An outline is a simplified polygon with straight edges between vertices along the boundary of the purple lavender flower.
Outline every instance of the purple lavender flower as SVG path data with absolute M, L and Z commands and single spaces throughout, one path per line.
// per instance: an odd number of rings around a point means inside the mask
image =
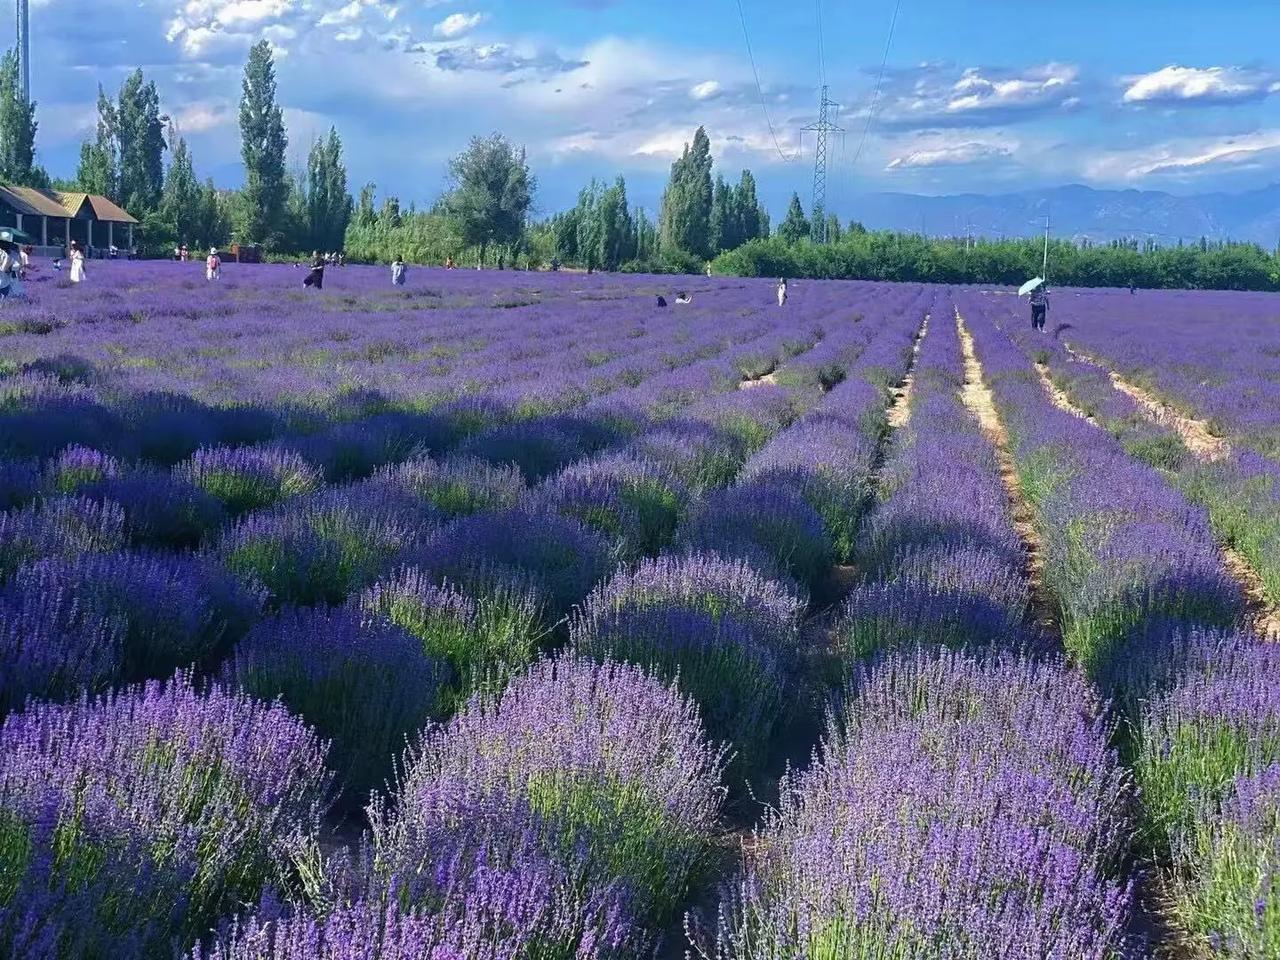
M 320 486 L 322 479 L 319 471 L 296 453 L 279 447 L 264 446 L 260 447 L 219 447 L 197 450 L 191 458 L 174 468 L 175 475 L 217 498 L 230 513 L 235 514 L 268 507 L 288 498 L 312 492 Z
M 520 471 L 514 466 L 495 466 L 481 460 L 459 457 L 438 461 L 425 457 L 418 457 L 378 471 L 374 478 L 377 482 L 400 488 L 429 503 L 448 518 L 466 516 L 482 511 L 514 508 L 527 490 Z
M 500 584 L 472 599 L 447 582 L 438 585 L 435 578 L 412 566 L 370 587 L 359 598 L 360 609 L 388 620 L 417 638 L 428 655 L 448 661 L 453 671 L 453 692 L 441 706 L 448 712 L 456 701 L 464 701 L 476 692 L 498 693 L 533 661 L 543 632 L 541 612 L 534 594 Z
M 670 542 L 690 494 L 671 472 L 654 462 L 621 453 L 583 461 L 567 468 L 539 487 L 537 504 L 574 518 L 596 529 L 615 543 L 617 557 L 626 560 L 634 560 L 646 555 L 654 555 Z
M 812 589 L 827 575 L 832 563 L 832 550 L 820 516 L 795 490 L 773 485 L 748 483 L 711 494 L 694 508 L 678 533 L 677 544 L 684 549 L 710 551 L 751 560 L 762 555 L 776 568 Z
M 45 466 L 45 485 L 56 494 L 70 494 L 79 492 L 82 487 L 100 480 L 117 477 L 121 471 L 120 463 L 113 457 L 83 446 L 69 446 Z
M 288 609 L 256 625 L 237 646 L 226 673 L 243 690 L 268 702 L 279 697 L 289 709 L 314 725 L 319 733 L 331 741 L 330 763 L 341 776 L 351 801 L 362 801 L 368 790 L 383 784 L 407 738 L 422 728 L 440 707 L 442 689 L 451 672 L 446 662 L 428 655 L 415 637 L 386 621 L 351 609 Z
M 41 597 L 73 598 L 78 620 L 119 625 L 123 630 L 118 652 L 120 677 L 127 682 L 169 676 L 179 667 L 196 665 L 210 669 L 230 647 L 258 619 L 264 599 L 260 592 L 245 586 L 221 566 L 206 558 L 143 553 L 86 554 L 73 559 L 48 559 L 19 571 L 9 592 L 19 605 L 38 604 Z
M 0 583 L 23 565 L 50 557 L 71 557 L 87 552 L 106 552 L 125 547 L 125 514 L 115 503 L 99 503 L 83 497 L 54 497 L 12 513 L 0 513 Z
M 70 706 L 35 705 L 8 718 L 0 729 L 0 861 L 5 876 L 17 878 L 14 896 L 2 907 L 11 917 L 29 915 L 29 905 L 45 905 L 62 928 L 49 933 L 61 945 L 97 944 L 105 957 L 166 954 L 171 940 L 188 947 L 228 910 L 259 897 L 265 886 L 289 882 L 294 846 L 317 834 L 330 790 L 324 748 L 309 730 L 279 706 L 271 706 L 217 688 L 201 693 L 181 674 L 172 681 L 131 688 L 98 700 L 83 699 Z M 0 932 L 10 924 L 0 916 Z
M 598 659 L 611 658 L 642 665 L 681 687 L 698 703 L 712 737 L 733 742 L 738 752 L 735 777 L 754 769 L 784 709 L 784 695 L 798 668 L 800 600 L 783 585 L 766 579 L 744 562 L 700 555 L 681 558 L 664 557 L 643 562 L 633 571 L 624 571 L 593 591 L 571 624 L 570 634 L 575 650 Z
M 1064 957 L 1100 960 L 1123 953 L 1130 898 L 1129 888 L 1113 879 L 1124 848 L 1125 784 L 1100 720 L 1081 677 L 1058 666 L 920 653 L 856 675 L 845 712 L 834 717 L 818 763 L 805 773 L 786 776 L 779 808 L 757 833 L 743 878 L 726 886 L 714 934 L 716 955 L 725 958 L 803 956 Z
M 541 819 L 539 847 L 566 867 L 585 857 L 589 875 L 606 887 L 620 881 L 633 894 L 636 916 L 659 925 L 670 916 L 705 863 L 723 795 L 719 780 L 723 754 L 706 741 L 693 704 L 637 667 L 565 659 L 540 662 L 491 704 L 478 698 L 447 728 L 431 733 L 412 756 L 393 811 L 375 816 L 375 838 L 382 861 L 397 864 L 435 829 L 441 803 L 465 810 L 528 805 Z
M 496 586 L 532 588 L 548 613 L 554 617 L 564 616 L 611 568 L 607 544 L 595 533 L 572 519 L 519 509 L 498 513 L 482 513 L 459 519 L 443 527 L 409 558 L 441 581 L 447 578 L 468 592 L 481 593 Z

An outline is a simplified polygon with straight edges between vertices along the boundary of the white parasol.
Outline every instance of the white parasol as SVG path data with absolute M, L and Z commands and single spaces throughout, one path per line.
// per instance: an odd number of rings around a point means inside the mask
M 1018 296 L 1026 296 L 1044 284 L 1043 278 L 1037 277 L 1024 283 L 1019 289 Z

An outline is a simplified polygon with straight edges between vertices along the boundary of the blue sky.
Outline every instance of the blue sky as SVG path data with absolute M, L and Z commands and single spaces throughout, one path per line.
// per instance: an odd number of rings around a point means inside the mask
M 849 133 L 833 150 L 830 202 L 844 217 L 856 216 L 856 193 L 883 190 L 930 193 L 1030 190 L 1067 183 L 1176 192 L 1241 191 L 1280 179 L 1280 5 L 1273 0 L 1239 0 L 1213 5 L 1195 0 L 1095 0 L 1034 4 L 1004 0 L 903 0 L 880 97 L 873 97 L 895 0 L 742 0 L 765 100 L 781 149 L 774 145 L 749 65 L 736 0 L 32 0 L 33 92 L 40 105 L 39 157 L 56 176 L 73 173 L 79 142 L 92 132 L 97 83 L 113 90 L 135 65 L 157 80 L 165 107 L 192 145 L 199 174 L 231 187 L 239 182 L 236 103 L 246 47 L 265 36 L 277 50 L 280 93 L 291 135 L 291 163 L 301 165 L 310 139 L 335 125 L 344 137 L 353 189 L 368 179 L 407 202 L 429 203 L 442 190 L 446 161 L 472 134 L 501 130 L 529 148 L 543 214 L 566 206 L 586 179 L 626 174 L 633 201 L 655 208 L 670 161 L 700 122 L 707 126 L 720 169 L 732 176 L 751 166 L 772 209 L 780 211 L 793 188 L 807 198 L 812 176 L 811 142 L 798 137 L 815 112 L 821 72 L 816 21 L 822 12 L 826 78 Z

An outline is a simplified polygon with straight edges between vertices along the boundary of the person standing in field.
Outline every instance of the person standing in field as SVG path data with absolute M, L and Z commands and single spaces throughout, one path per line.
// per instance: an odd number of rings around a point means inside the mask
M 398 256 L 392 264 L 392 282 L 394 286 L 404 286 L 407 278 L 407 268 L 402 256 Z
M 1042 284 L 1034 289 L 1030 295 L 1030 299 L 1032 314 L 1032 330 L 1041 331 L 1045 329 L 1047 313 L 1047 288 Z
M 324 277 L 325 263 L 325 258 L 317 251 L 313 251 L 313 255 L 310 269 L 303 282 L 304 287 L 313 287 L 318 290 L 322 290 Z
M 72 283 L 80 283 L 84 281 L 86 276 L 85 261 L 85 253 L 77 241 L 72 241 L 70 249 L 70 253 L 69 257 L 71 265 L 70 274 L 70 279 Z
M 219 253 L 216 247 L 211 247 L 209 254 L 206 260 L 206 277 L 208 281 L 220 280 L 221 261 Z
M 16 256 L 16 249 L 13 245 L 6 242 L 0 241 L 0 299 L 7 299 L 13 292 L 13 267 Z
M 785 306 L 788 296 L 787 281 L 785 277 L 779 279 L 777 287 L 777 300 L 779 308 Z

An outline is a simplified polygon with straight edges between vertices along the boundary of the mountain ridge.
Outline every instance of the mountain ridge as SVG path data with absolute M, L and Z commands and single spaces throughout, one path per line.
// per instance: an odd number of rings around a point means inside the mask
M 1054 236 L 1102 242 L 1118 239 L 1149 238 L 1163 245 L 1185 242 L 1232 240 L 1254 242 L 1272 249 L 1280 238 L 1280 182 L 1237 194 L 1218 192 L 1181 196 L 1162 191 L 1097 189 L 1076 183 L 1047 189 L 990 194 L 968 193 L 934 196 L 893 192 L 865 193 L 853 199 L 854 218 L 870 229 L 922 231 L 931 235 L 964 235 L 970 228 L 976 237 L 1029 236 L 1041 234 L 1046 211 L 1050 214 Z

